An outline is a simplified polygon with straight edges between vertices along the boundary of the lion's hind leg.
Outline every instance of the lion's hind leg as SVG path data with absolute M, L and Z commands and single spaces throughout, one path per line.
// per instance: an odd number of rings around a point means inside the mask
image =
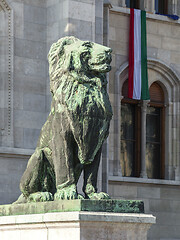
M 55 186 L 55 179 L 54 172 L 48 160 L 45 155 L 44 149 L 41 149 L 37 148 L 34 153 L 29 160 L 27 167 L 21 179 L 20 185 L 20 189 L 22 193 L 22 194 L 19 198 L 15 203 L 28 202 L 50 201 L 53 200 L 53 193 L 56 191 Z

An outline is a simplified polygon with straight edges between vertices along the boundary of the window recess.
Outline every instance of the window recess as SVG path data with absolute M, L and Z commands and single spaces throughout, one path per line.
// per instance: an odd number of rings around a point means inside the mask
M 164 159 L 164 145 L 165 120 L 164 97 L 164 93 L 162 89 L 158 83 L 153 83 L 150 88 L 150 102 L 147 104 L 141 101 L 133 100 L 127 98 L 128 90 L 128 81 L 126 81 L 123 86 L 122 90 L 122 94 L 124 97 L 121 102 L 121 160 L 120 158 L 122 172 L 122 176 L 131 177 L 143 177 L 153 179 L 164 179 L 164 168 L 165 164 Z M 146 130 L 143 134 L 142 114 L 144 114 L 144 110 L 146 113 L 145 117 L 146 121 Z M 142 144 L 145 144 L 145 158 L 141 153 Z M 141 141 L 143 138 L 145 142 Z
M 126 0 L 126 7 L 131 8 L 139 9 L 140 7 L 140 0 Z
M 161 14 L 166 14 L 164 15 L 168 14 L 168 0 L 155 0 L 155 12 Z

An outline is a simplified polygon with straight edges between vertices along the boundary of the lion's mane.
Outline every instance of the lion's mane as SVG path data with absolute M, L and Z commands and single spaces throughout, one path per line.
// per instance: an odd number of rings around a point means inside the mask
M 69 105 L 70 109 L 76 111 L 82 107 L 82 105 L 87 108 L 86 113 L 93 116 L 96 109 L 98 113 L 99 112 L 103 112 L 103 119 L 105 114 L 111 118 L 112 112 L 110 103 L 108 109 L 105 105 L 109 101 L 105 101 L 107 96 L 106 87 L 107 83 L 105 73 L 97 70 L 93 72 L 90 66 L 90 60 L 92 63 L 92 55 L 94 55 L 92 42 L 86 41 L 82 41 L 77 38 L 71 36 L 62 38 L 52 45 L 48 55 L 49 64 L 50 86 L 51 92 L 54 97 L 55 94 L 58 88 L 61 93 L 61 98 L 63 95 L 65 99 L 62 99 L 62 101 L 66 100 L 66 105 Z M 88 109 L 87 102 L 94 102 L 93 109 Z M 95 58 L 94 61 L 96 63 L 102 59 Z M 73 109 L 72 105 L 79 105 L 74 108 Z

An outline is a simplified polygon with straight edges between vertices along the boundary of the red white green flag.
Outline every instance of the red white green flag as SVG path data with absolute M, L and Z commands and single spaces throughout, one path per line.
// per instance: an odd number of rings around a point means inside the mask
M 147 50 L 146 29 L 146 13 L 147 12 L 136 9 L 130 9 L 130 25 L 129 46 L 129 71 L 128 92 L 128 97 L 132 99 L 135 99 L 140 100 L 138 99 L 146 100 L 150 99 L 149 94 L 148 80 L 147 65 Z

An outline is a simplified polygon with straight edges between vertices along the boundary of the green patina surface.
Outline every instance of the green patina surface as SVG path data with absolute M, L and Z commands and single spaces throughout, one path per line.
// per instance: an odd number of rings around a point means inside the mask
M 82 199 L 84 200 L 62 200 L 45 202 L 33 203 L 20 204 L 6 205 L 1 205 L 0 208 L 0 216 L 18 215 L 35 214 L 46 213 L 55 212 L 59 212 L 82 211 L 101 212 L 124 213 L 144 213 L 144 205 L 143 201 L 137 200 L 110 200 L 112 199 L 106 200 L 86 200 Z
M 112 50 L 110 48 L 88 41 L 82 41 L 72 36 L 68 36 L 60 39 L 52 45 L 48 55 L 49 65 L 50 87 L 52 97 L 51 110 L 46 122 L 42 128 L 35 151 L 29 160 L 27 167 L 20 181 L 20 189 L 22 194 L 15 203 L 42 202 L 56 200 L 70 200 L 83 198 L 77 191 L 77 183 L 82 171 L 84 174 L 84 182 L 83 186 L 84 198 L 96 200 L 99 199 L 109 199 L 108 193 L 97 193 L 97 177 L 100 160 L 102 145 L 108 136 L 109 132 L 110 121 L 112 117 L 112 110 L 107 91 L 107 84 L 106 73 L 110 71 L 111 54 Z

